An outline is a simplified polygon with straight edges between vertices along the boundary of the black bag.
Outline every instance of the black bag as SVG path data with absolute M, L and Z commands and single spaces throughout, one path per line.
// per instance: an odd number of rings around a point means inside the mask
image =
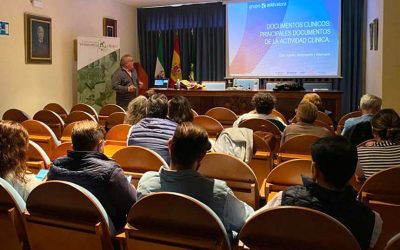
M 290 91 L 305 90 L 302 86 L 301 84 L 293 82 L 287 82 L 285 83 L 280 83 L 276 84 L 276 86 L 272 89 L 275 91 Z

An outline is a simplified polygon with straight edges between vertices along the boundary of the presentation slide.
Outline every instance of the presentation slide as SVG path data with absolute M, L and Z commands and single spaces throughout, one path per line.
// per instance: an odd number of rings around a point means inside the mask
M 228 58 L 228 74 L 232 77 L 337 77 L 340 73 L 340 0 L 266 0 L 266 1 L 232 3 L 227 5 Z

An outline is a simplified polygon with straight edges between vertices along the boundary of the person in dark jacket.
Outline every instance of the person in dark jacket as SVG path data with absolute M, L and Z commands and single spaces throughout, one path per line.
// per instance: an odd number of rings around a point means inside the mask
M 103 206 L 111 220 L 117 232 L 122 229 L 126 223 L 126 216 L 130 208 L 136 201 L 136 191 L 127 179 L 123 171 L 117 163 L 103 154 L 104 137 L 105 131 L 101 126 L 92 121 L 83 121 L 76 124 L 73 129 L 71 135 L 73 147 L 73 151 L 69 151 L 67 156 L 56 159 L 51 167 L 47 176 L 47 180 L 55 180 L 68 181 L 84 187 L 94 195 Z
M 147 100 L 147 111 L 146 118 L 143 119 L 136 124 L 132 126 L 128 134 L 127 143 L 128 146 L 141 146 L 152 150 L 161 156 L 168 165 L 170 161 L 168 146 L 168 142 L 173 136 L 177 126 L 177 123 L 167 118 L 168 110 L 168 98 L 163 94 L 154 94 Z
M 316 141 L 311 147 L 313 178 L 315 182 L 308 178 L 303 177 L 303 186 L 294 186 L 280 192 L 272 199 L 268 203 L 265 207 L 267 208 L 279 206 L 299 206 L 314 209 L 326 213 L 339 221 L 351 231 L 359 243 L 362 249 L 367 249 L 374 247 L 382 228 L 382 220 L 378 214 L 356 199 L 358 193 L 348 183 L 354 174 L 357 163 L 357 150 L 347 139 L 341 136 L 334 136 L 322 138 Z

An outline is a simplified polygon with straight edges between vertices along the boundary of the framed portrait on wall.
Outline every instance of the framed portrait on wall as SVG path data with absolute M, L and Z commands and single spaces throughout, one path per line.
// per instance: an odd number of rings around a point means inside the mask
M 117 37 L 117 20 L 107 18 L 103 18 L 103 36 L 112 37 Z
M 31 14 L 25 13 L 25 38 L 26 46 L 25 44 L 26 52 L 26 63 L 37 64 L 52 64 L 52 33 L 51 18 L 33 15 Z

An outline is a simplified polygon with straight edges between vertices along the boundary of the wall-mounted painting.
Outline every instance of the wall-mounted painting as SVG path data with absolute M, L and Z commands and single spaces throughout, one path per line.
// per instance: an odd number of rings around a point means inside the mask
M 26 51 L 26 63 L 39 64 L 52 64 L 52 31 L 51 18 L 39 16 L 34 15 L 25 13 L 25 27 L 26 35 L 25 33 Z
M 107 18 L 103 18 L 103 36 L 112 37 L 117 37 L 117 20 Z

